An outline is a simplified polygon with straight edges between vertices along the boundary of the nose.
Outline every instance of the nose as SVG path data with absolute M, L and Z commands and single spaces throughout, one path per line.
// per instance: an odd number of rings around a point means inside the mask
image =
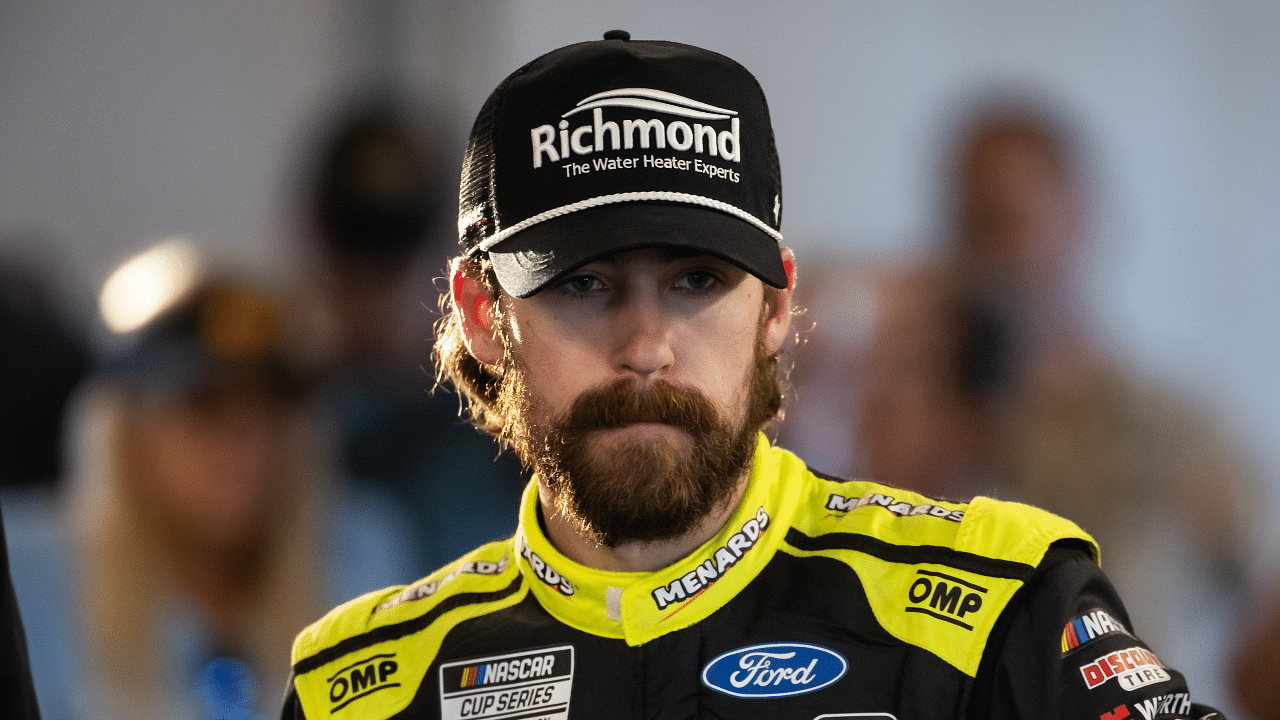
M 670 370 L 675 360 L 671 324 L 657 297 L 641 292 L 631 292 L 620 305 L 615 316 L 614 330 L 615 342 L 615 369 L 622 374 L 635 376 L 639 380 L 646 381 L 660 378 Z

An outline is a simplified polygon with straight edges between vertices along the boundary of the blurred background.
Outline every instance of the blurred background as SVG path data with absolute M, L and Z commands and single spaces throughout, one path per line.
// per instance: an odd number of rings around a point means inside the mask
M 103 284 L 128 259 L 177 238 L 206 266 L 256 280 L 313 343 L 289 349 L 309 369 L 302 399 L 324 409 L 313 441 L 331 448 L 333 473 L 382 496 L 374 525 L 413 539 L 397 572 L 426 572 L 457 554 L 430 526 L 458 522 L 470 546 L 503 532 L 465 511 L 512 505 L 519 472 L 487 445 L 453 446 L 455 399 L 429 399 L 429 339 L 441 271 L 454 248 L 453 215 L 462 150 L 474 113 L 502 77 L 543 52 L 620 27 L 637 39 L 671 39 L 721 51 L 756 73 L 769 99 L 784 176 L 783 232 L 798 255 L 808 334 L 797 350 L 796 393 L 780 434 L 818 469 L 848 475 L 875 471 L 867 424 L 870 369 L 897 362 L 879 339 L 899 290 L 913 309 L 931 302 L 911 289 L 941 266 L 957 268 L 957 157 L 968 120 L 1011 96 L 1066 132 L 1070 187 L 1080 219 L 1070 274 L 1072 327 L 1135 387 L 1154 388 L 1146 414 L 1162 414 L 1168 397 L 1213 440 L 1189 479 L 1140 478 L 1142 492 L 1081 488 L 1080 506 L 1124 503 L 1099 522 L 1151 525 L 1148 555 L 1113 556 L 1149 570 L 1116 581 L 1161 620 L 1150 628 L 1134 608 L 1136 628 L 1169 664 L 1186 669 L 1203 701 L 1237 710 L 1225 650 L 1240 646 L 1242 612 L 1265 613 L 1280 554 L 1275 496 L 1280 477 L 1280 237 L 1280 42 L 1280 4 L 1263 0 L 1211 4 L 1191 2 L 713 2 L 344 0 L 21 2 L 0 2 L 0 294 L 4 302 L 2 412 L 9 439 L 0 473 L 16 495 L 3 499 L 11 554 L 24 553 L 19 537 L 73 515 L 70 449 L 53 445 L 84 412 L 83 380 L 113 382 L 112 369 L 143 347 L 102 320 Z M 194 683 L 219 697 L 247 697 L 240 663 L 269 662 L 233 645 L 242 632 L 213 631 L 210 649 L 192 653 Z M 991 464 L 958 485 L 924 478 L 919 489 L 1035 497 Z M 1195 528 L 1208 516 L 1229 535 L 1244 526 L 1237 548 L 1199 550 Z M 452 480 L 477 453 L 492 484 L 460 491 Z M 1187 445 L 1157 423 L 1144 431 L 1174 449 Z M 31 558 L 45 558 L 57 541 L 32 540 Z M 275 670 L 261 673 L 269 706 L 276 696 Z M 1188 563 L 1152 566 L 1143 559 L 1161 552 Z M 1178 509 L 1152 510 L 1172 493 L 1183 499 Z M 1151 441 L 1141 448 L 1163 461 L 1170 451 Z M 28 621 L 35 664 L 41 638 Z

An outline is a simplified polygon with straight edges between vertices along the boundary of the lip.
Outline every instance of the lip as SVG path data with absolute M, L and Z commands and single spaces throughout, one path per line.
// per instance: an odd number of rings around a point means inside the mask
M 682 429 L 673 425 L 655 422 L 638 422 L 619 427 L 598 430 L 594 432 L 607 436 L 612 435 L 621 435 L 637 439 L 652 440 L 665 439 L 675 436 L 687 437 L 688 433 Z

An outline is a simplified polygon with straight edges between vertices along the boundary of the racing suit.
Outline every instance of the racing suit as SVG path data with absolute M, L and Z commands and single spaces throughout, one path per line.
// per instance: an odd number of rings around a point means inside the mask
M 823 477 L 760 435 L 745 496 L 719 534 L 675 564 L 653 573 L 606 572 L 576 564 L 557 552 L 541 529 L 535 483 L 526 488 L 516 536 L 483 546 L 415 584 L 362 596 L 336 609 L 298 635 L 292 653 L 293 673 L 282 717 L 289 719 L 467 718 L 473 720 L 719 718 L 917 720 L 929 718 L 1075 718 L 1086 720 L 1221 717 L 1191 701 L 1183 679 L 1130 633 L 1125 609 L 1096 563 L 1097 548 L 1072 522 L 1028 506 L 979 498 L 967 503 L 946 502 L 868 482 L 849 482 Z

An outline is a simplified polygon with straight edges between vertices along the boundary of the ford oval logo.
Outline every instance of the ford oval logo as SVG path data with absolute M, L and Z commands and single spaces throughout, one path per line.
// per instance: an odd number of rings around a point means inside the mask
M 702 680 L 705 685 L 719 692 L 736 697 L 749 698 L 781 697 L 809 693 L 830 685 L 840 679 L 847 672 L 848 664 L 843 656 L 825 647 L 796 643 L 774 643 L 740 648 L 723 654 L 710 661 L 703 669 Z

